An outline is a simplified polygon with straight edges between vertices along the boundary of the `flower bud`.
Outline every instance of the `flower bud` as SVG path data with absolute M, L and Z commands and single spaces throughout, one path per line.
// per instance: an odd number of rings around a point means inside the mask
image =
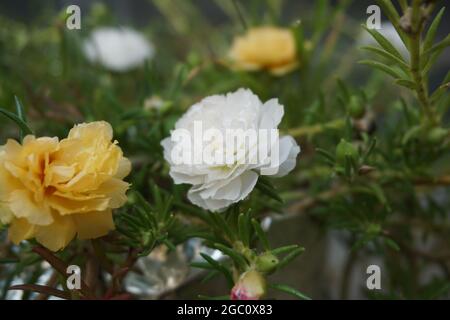
M 366 110 L 365 109 L 364 103 L 358 96 L 354 95 L 350 98 L 348 109 L 348 111 L 352 118 L 357 119 L 361 119 L 364 115 Z
M 356 160 L 358 156 L 358 152 L 356 148 L 350 143 L 343 139 L 341 139 L 340 143 L 337 145 L 336 150 L 336 158 L 338 163 L 340 164 L 344 164 L 346 160 L 346 157 L 349 157 L 355 160 Z
M 271 253 L 270 252 L 266 252 L 257 257 L 256 262 L 256 267 L 258 271 L 265 273 L 271 273 L 275 270 L 278 265 L 279 261 L 277 257 Z
M 437 127 L 438 128 L 433 128 L 428 134 L 428 141 L 433 144 L 438 144 L 442 143 L 445 138 L 450 134 L 449 130 L 443 128 Z
M 265 279 L 261 273 L 255 270 L 249 270 L 241 275 L 239 279 L 235 284 L 231 291 L 231 300 L 258 300 L 262 298 L 266 293 L 266 289 L 267 285 Z

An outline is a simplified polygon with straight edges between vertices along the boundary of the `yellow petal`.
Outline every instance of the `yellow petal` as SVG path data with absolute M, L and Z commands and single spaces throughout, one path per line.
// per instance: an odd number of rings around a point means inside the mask
M 14 216 L 13 212 L 12 212 L 6 204 L 0 199 L 0 224 L 8 224 L 13 220 Z
M 6 144 L 4 146 L 3 150 L 5 159 L 15 159 L 19 158 L 20 154 L 22 150 L 22 146 L 16 141 L 12 139 L 8 139 Z M 24 140 L 30 137 L 31 136 L 26 136 L 24 139 Z
M 68 137 L 69 139 L 73 138 L 90 139 L 95 139 L 101 136 L 108 140 L 112 140 L 113 135 L 113 131 L 111 126 L 108 122 L 102 121 L 95 121 L 97 122 L 86 123 L 80 124 L 73 127 L 70 131 Z
M 18 244 L 22 241 L 30 238 L 34 236 L 35 230 L 35 226 L 31 225 L 26 219 L 20 218 L 18 219 L 13 219 L 9 227 L 8 233 L 8 237 L 13 243 Z
M 132 167 L 130 160 L 124 157 L 122 157 L 119 162 L 119 165 L 115 177 L 119 179 L 123 179 L 127 176 L 128 176 L 131 171 Z
M 127 201 L 126 191 L 128 190 L 129 184 L 119 179 L 111 178 L 100 186 L 96 193 L 106 195 L 110 200 L 109 204 L 109 208 L 115 209 L 120 207 L 126 203 Z
M 27 190 L 22 189 L 20 190 L 16 190 L 10 193 L 8 203 L 10 209 L 16 217 L 21 218 L 26 218 L 30 223 L 38 225 L 47 225 L 53 223 L 53 218 L 49 207 L 43 204 L 37 204 L 33 201 L 33 197 L 32 193 Z
M 102 195 L 99 196 L 99 198 L 83 199 L 84 198 L 76 199 L 70 198 L 68 193 L 56 193 L 48 198 L 48 202 L 50 206 L 62 215 L 65 215 L 79 213 L 86 213 L 92 211 L 102 211 L 108 208 L 108 206 L 110 199 Z
M 76 231 L 75 223 L 71 217 L 60 216 L 55 214 L 53 223 L 47 226 L 42 226 L 36 227 L 36 240 L 41 244 L 47 248 L 53 251 L 57 251 L 66 247 L 73 238 L 75 237 Z
M 292 63 L 274 67 L 269 68 L 269 72 L 273 75 L 277 76 L 281 76 L 290 72 L 297 68 L 299 65 L 300 64 L 296 61 L 292 62 Z
M 102 212 L 92 212 L 81 214 L 74 215 L 72 216 L 75 223 L 79 239 L 92 239 L 100 237 L 106 235 L 107 233 L 115 228 L 111 210 L 107 210 Z
M 58 165 L 54 164 L 56 165 L 51 165 L 47 168 L 46 169 L 45 174 L 45 178 L 44 183 L 46 187 L 51 185 L 55 186 L 59 184 L 68 182 L 74 176 L 75 172 L 75 166 L 73 165 Z
M 6 202 L 9 196 L 9 193 L 13 190 L 23 188 L 23 185 L 13 176 L 6 169 L 2 158 L 0 158 L 0 202 Z
M 291 70 L 292 66 L 297 60 L 296 44 L 295 37 L 289 29 L 266 26 L 250 28 L 243 36 L 236 37 L 231 48 L 229 55 L 233 63 L 233 68 L 239 70 L 253 71 L 263 69 L 269 70 L 272 74 L 281 75 Z

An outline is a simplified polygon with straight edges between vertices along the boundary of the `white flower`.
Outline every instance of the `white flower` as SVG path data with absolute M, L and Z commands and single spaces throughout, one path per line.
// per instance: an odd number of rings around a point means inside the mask
M 400 37 L 397 32 L 394 26 L 390 22 L 382 23 L 381 29 L 377 30 L 380 34 L 384 36 L 399 52 L 407 60 L 409 56 L 408 50 Z M 358 37 L 357 41 L 360 46 L 369 46 L 367 45 L 375 46 L 379 46 L 375 39 L 365 30 L 363 30 Z
M 164 107 L 165 103 L 165 101 L 160 97 L 156 95 L 152 95 L 154 96 L 149 97 L 144 100 L 144 106 L 143 106 L 145 110 L 160 110 Z
M 300 148 L 291 136 L 285 136 L 280 138 L 277 134 L 275 139 L 270 142 L 265 151 L 260 144 L 244 143 L 245 158 L 236 156 L 243 146 L 236 143 L 236 148 L 232 151 L 234 156 L 232 163 L 220 164 L 209 164 L 204 162 L 179 163 L 173 158 L 177 145 L 174 141 L 175 132 L 182 130 L 189 133 L 192 144 L 188 141 L 187 145 L 194 146 L 193 150 L 187 150 L 195 157 L 196 151 L 195 147 L 196 143 L 207 143 L 207 147 L 215 146 L 216 140 L 205 140 L 204 136 L 196 136 L 196 123 L 201 123 L 203 128 L 217 130 L 223 133 L 227 130 L 232 129 L 253 130 L 258 131 L 277 129 L 284 114 L 284 107 L 279 104 L 277 99 L 272 99 L 263 104 L 257 96 L 247 89 L 240 89 L 235 92 L 224 95 L 217 95 L 211 96 L 192 106 L 176 123 L 170 137 L 164 139 L 161 143 L 164 149 L 164 156 L 170 165 L 170 174 L 176 184 L 184 183 L 193 185 L 188 193 L 188 197 L 191 202 L 205 209 L 212 211 L 220 211 L 248 196 L 255 186 L 260 174 L 277 176 L 277 177 L 285 175 L 295 167 L 296 161 Z M 254 162 L 251 154 L 258 154 L 259 160 Z M 225 145 L 226 149 L 230 145 Z M 276 169 L 271 171 L 267 169 Z
M 117 28 L 103 27 L 94 30 L 88 39 L 84 42 L 83 47 L 85 55 L 90 62 L 94 63 L 98 63 L 110 70 L 118 72 L 124 72 L 142 65 L 146 60 L 152 58 L 154 54 L 154 47 L 143 35 L 129 28 Z

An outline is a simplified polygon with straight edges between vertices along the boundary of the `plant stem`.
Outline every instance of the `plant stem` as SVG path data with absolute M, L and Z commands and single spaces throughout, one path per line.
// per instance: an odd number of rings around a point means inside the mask
M 345 300 L 347 300 L 349 297 L 351 286 L 352 278 L 352 274 L 356 263 L 358 258 L 358 253 L 356 250 L 352 250 L 354 251 L 351 251 L 345 265 L 342 279 L 341 286 L 340 299 Z
M 237 0 L 232 0 L 233 5 L 238 15 L 239 19 L 241 22 L 244 30 L 247 30 L 247 24 L 245 19 L 242 13 L 238 3 L 237 4 Z
M 321 124 L 319 124 L 297 128 L 291 129 L 287 132 L 294 137 L 307 136 L 311 136 L 324 131 L 331 129 L 339 129 L 344 127 L 346 123 L 345 119 L 336 119 L 329 122 Z
M 409 43 L 410 61 L 410 69 L 415 85 L 415 90 L 419 101 L 430 125 L 432 126 L 436 126 L 438 122 L 432 105 L 429 100 L 428 91 L 425 80 L 422 75 L 421 70 L 421 34 L 423 30 L 424 23 L 424 19 L 422 19 L 421 13 L 420 0 L 414 0 L 413 4 L 411 21 L 413 29 L 410 35 Z

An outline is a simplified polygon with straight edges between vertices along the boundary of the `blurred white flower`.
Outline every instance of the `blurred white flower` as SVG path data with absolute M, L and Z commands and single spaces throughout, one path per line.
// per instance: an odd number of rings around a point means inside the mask
M 94 63 L 98 63 L 110 70 L 118 72 L 124 72 L 142 65 L 147 59 L 151 59 L 154 55 L 154 47 L 142 34 L 128 28 L 121 28 L 103 27 L 94 30 L 88 39 L 84 42 L 83 47 L 85 55 L 90 62 Z
M 284 114 L 284 107 L 279 104 L 277 99 L 271 99 L 263 104 L 257 96 L 247 89 L 240 89 L 235 92 L 224 95 L 218 95 L 210 96 L 195 104 L 177 121 L 170 137 L 164 139 L 161 143 L 164 149 L 164 156 L 170 165 L 170 174 L 176 184 L 184 183 L 193 185 L 188 193 L 189 200 L 196 205 L 211 211 L 222 211 L 230 205 L 246 198 L 256 185 L 259 175 L 284 176 L 294 168 L 300 148 L 291 136 L 279 137 L 277 128 Z M 207 144 L 203 151 L 208 149 L 221 155 L 230 151 L 233 157 L 231 162 L 222 163 L 209 163 L 204 160 L 200 162 L 188 162 L 178 163 L 174 158 L 174 152 L 178 147 L 175 137 L 181 131 L 187 132 L 190 140 L 182 143 L 184 147 L 188 146 L 188 153 L 195 158 L 199 153 L 195 145 Z M 259 132 L 271 132 L 276 131 L 276 137 L 264 146 L 259 142 L 263 140 L 258 135 L 259 143 L 240 142 L 231 144 L 232 150 L 227 149 L 231 145 L 222 143 L 227 139 L 206 138 L 197 134 L 196 128 L 198 123 L 206 130 L 214 130 L 226 137 L 228 131 Z M 255 155 L 258 155 L 258 160 L 253 162 Z
M 152 95 L 154 96 L 149 97 L 144 100 L 144 110 L 160 110 L 164 107 L 165 103 L 165 101 L 160 97 L 156 95 Z
M 409 59 L 409 54 L 408 50 L 398 34 L 396 30 L 393 25 L 389 22 L 383 22 L 380 30 L 376 30 L 387 39 L 399 52 L 405 59 Z M 357 38 L 357 42 L 359 46 L 369 46 L 367 45 L 376 46 L 380 46 L 376 41 L 367 31 L 363 29 Z

